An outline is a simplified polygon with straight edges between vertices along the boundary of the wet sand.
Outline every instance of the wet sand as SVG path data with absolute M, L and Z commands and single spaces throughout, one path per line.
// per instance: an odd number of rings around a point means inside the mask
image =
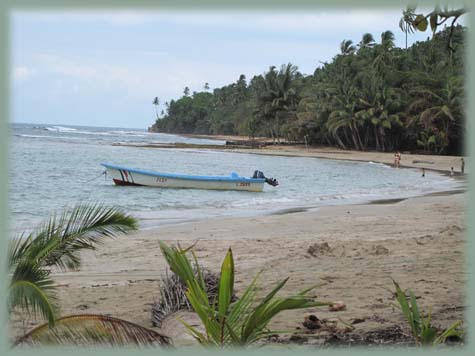
M 282 293 L 289 293 L 320 283 L 316 292 L 321 300 L 330 301 L 341 300 L 348 306 L 345 311 L 331 312 L 326 308 L 284 312 L 271 323 L 273 329 L 287 329 L 294 333 L 302 333 L 302 323 L 305 316 L 312 312 L 320 318 L 340 319 L 347 322 L 357 319 L 364 320 L 354 327 L 359 331 L 373 330 L 396 324 L 405 327 L 403 315 L 393 307 L 392 277 L 404 287 L 413 289 L 423 310 L 431 306 L 434 325 L 445 326 L 464 317 L 466 274 L 464 255 L 465 245 L 465 192 L 461 190 L 413 198 L 379 201 L 357 205 L 328 206 L 310 210 L 296 209 L 263 216 L 217 218 L 165 226 L 106 241 L 97 251 L 83 253 L 83 264 L 78 272 L 53 272 L 53 278 L 57 281 L 62 315 L 84 313 L 97 313 L 115 316 L 151 328 L 151 305 L 158 299 L 160 279 L 165 273 L 166 265 L 158 246 L 158 239 L 187 246 L 196 242 L 195 250 L 200 263 L 211 270 L 218 272 L 227 249 L 231 246 L 235 259 L 237 296 L 241 293 L 256 274 L 261 271 L 260 285 L 263 292 L 269 291 L 279 281 L 286 277 L 290 278 Z M 351 152 L 332 149 L 314 150 L 299 154 L 333 159 L 338 158 L 391 163 L 392 154 Z M 159 329 L 154 329 L 171 336 L 177 345 L 194 344 L 192 339 L 177 320 L 172 317 Z M 34 320 L 23 320 L 20 314 L 14 314 L 11 323 L 11 336 L 20 334 L 38 323 Z M 432 169 L 441 169 L 461 158 L 433 156 Z M 275 154 L 296 155 L 298 151 L 288 147 L 284 148 L 259 149 L 259 154 Z M 305 336 L 308 343 L 319 340 L 319 334 Z M 417 158 L 403 154 L 402 165 L 411 165 L 405 162 Z M 194 324 L 199 322 L 189 312 L 183 315 Z M 327 243 L 329 248 L 321 248 L 323 243 Z
M 431 306 L 435 325 L 445 326 L 463 317 L 465 276 L 464 255 L 464 194 L 452 194 L 443 196 L 430 196 L 407 199 L 399 202 L 327 207 L 312 211 L 244 218 L 211 219 L 204 221 L 165 226 L 155 230 L 143 231 L 107 242 L 94 253 L 84 253 L 82 270 L 74 272 L 55 272 L 53 276 L 58 283 L 62 314 L 99 313 L 120 317 L 151 328 L 151 304 L 157 300 L 160 277 L 164 274 L 166 267 L 158 246 L 158 239 L 187 246 L 197 242 L 195 249 L 201 264 L 217 272 L 228 247 L 232 247 L 235 258 L 237 296 L 257 272 L 262 271 L 260 284 L 264 291 L 269 291 L 275 283 L 287 276 L 291 278 L 282 293 L 290 293 L 318 283 L 322 285 L 315 291 L 323 301 L 343 300 L 348 310 L 336 313 L 329 312 L 326 308 L 284 312 L 270 325 L 276 329 L 297 330 L 307 313 L 315 313 L 320 318 L 340 318 L 348 323 L 355 319 L 365 320 L 354 327 L 361 331 L 397 324 L 405 326 L 402 316 L 391 304 L 394 300 L 389 290 L 393 289 L 391 278 L 397 280 L 402 286 L 413 290 L 423 308 Z M 192 344 L 192 340 L 177 321 L 171 318 L 160 331 L 173 337 L 177 345 Z M 13 324 L 17 334 L 21 332 L 22 324 L 18 319 Z M 319 244 L 327 242 L 330 248 L 319 251 Z M 25 328 L 32 327 L 36 322 L 28 321 Z

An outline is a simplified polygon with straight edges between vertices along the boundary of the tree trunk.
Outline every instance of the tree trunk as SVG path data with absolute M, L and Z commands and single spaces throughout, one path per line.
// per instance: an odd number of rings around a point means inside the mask
M 335 137 L 337 141 L 337 142 L 340 146 L 342 148 L 346 150 L 346 147 L 343 143 L 338 135 L 335 136 L 337 137 Z
M 375 145 L 376 147 L 375 146 L 376 151 L 380 151 L 380 147 L 378 133 L 377 127 L 375 125 L 374 129 L 375 141 Z

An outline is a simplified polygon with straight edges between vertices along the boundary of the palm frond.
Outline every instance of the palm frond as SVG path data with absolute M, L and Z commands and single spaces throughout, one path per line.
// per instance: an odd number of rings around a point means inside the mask
M 8 305 L 10 311 L 16 307 L 19 307 L 33 314 L 37 314 L 38 312 L 47 320 L 49 325 L 53 326 L 55 322 L 55 318 L 57 311 L 56 300 L 57 302 L 56 296 L 54 293 L 54 285 L 52 280 L 47 277 L 44 277 L 40 280 L 32 281 L 34 280 L 20 279 L 15 281 L 9 286 Z
M 80 204 L 73 208 L 72 211 L 63 213 L 58 219 L 55 215 L 39 229 L 33 234 L 31 245 L 28 251 L 28 258 L 36 260 L 38 264 L 45 266 L 56 266 L 62 269 L 77 269 L 80 265 L 80 260 L 78 252 L 83 249 L 95 249 L 104 237 L 112 238 L 117 236 L 137 229 L 137 220 L 115 208 L 107 207 L 97 204 Z
M 167 346 L 172 344 L 168 337 L 134 323 L 122 319 L 96 314 L 85 314 L 81 315 L 71 315 L 57 319 L 55 328 L 48 327 L 48 324 L 43 324 L 35 328 L 17 340 L 13 346 L 24 345 L 66 345 L 89 346 L 87 345 L 122 346 L 132 345 L 139 346 Z
M 21 235 L 10 242 L 8 250 L 8 268 L 11 275 L 8 299 L 9 311 L 18 306 L 25 310 L 34 314 L 40 312 L 48 321 L 51 327 L 54 323 L 56 308 L 55 286 L 49 276 L 51 270 L 47 267 L 55 266 L 63 269 L 68 268 L 78 268 L 80 264 L 80 258 L 79 251 L 83 249 L 95 249 L 96 245 L 105 237 L 114 237 L 120 234 L 128 232 L 137 228 L 137 222 L 135 218 L 125 214 L 114 208 L 108 208 L 98 204 L 79 204 L 70 212 L 65 212 L 58 218 L 54 215 L 39 228 L 28 235 Z

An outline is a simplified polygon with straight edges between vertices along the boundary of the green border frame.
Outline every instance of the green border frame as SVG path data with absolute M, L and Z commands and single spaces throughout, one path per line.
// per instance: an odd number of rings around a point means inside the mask
M 384 3 L 380 0 L 361 0 L 357 2 L 349 0 L 206 0 L 58 0 L 3 0 L 0 4 L 0 238 L 0 289 L 2 297 L 6 295 L 7 282 L 6 273 L 6 261 L 8 221 L 8 153 L 10 102 L 9 97 L 10 75 L 9 15 L 12 10 L 54 10 L 58 9 L 71 10 L 92 10 L 96 9 L 117 10 L 124 9 L 139 10 L 143 9 L 206 10 L 218 9 L 223 10 L 243 9 L 256 10 L 288 9 L 296 10 L 351 7 L 374 8 L 405 8 L 409 1 L 394 0 Z M 475 260 L 474 242 L 469 236 L 475 236 L 473 224 L 475 195 L 473 179 L 475 172 L 475 143 L 475 128 L 474 124 L 475 110 L 475 47 L 475 36 L 472 30 L 475 26 L 475 4 L 466 1 L 440 1 L 457 6 L 465 5 L 470 11 L 466 16 L 467 25 L 470 29 L 468 35 L 468 48 L 466 56 L 467 78 L 467 133 L 465 140 L 465 153 L 467 157 L 468 191 L 466 195 L 466 299 L 467 309 L 465 314 L 467 335 L 466 336 L 466 345 L 460 348 L 440 349 L 436 352 L 464 355 L 473 354 L 475 350 L 475 329 L 473 325 L 475 318 L 475 309 L 469 303 L 475 296 L 474 260 Z M 172 350 L 168 351 L 153 349 L 106 349 L 90 348 L 86 349 L 70 348 L 50 348 L 34 349 L 35 355 L 62 355 L 67 351 L 70 355 L 89 354 L 112 355 L 128 355 L 132 352 L 147 355 L 154 355 L 164 352 L 179 355 L 218 353 L 228 355 L 245 355 L 288 354 L 290 350 L 283 347 L 283 349 L 214 351 L 198 348 Z M 435 350 L 400 349 L 396 348 L 385 350 L 353 347 L 349 349 L 304 349 L 291 349 L 292 353 L 306 354 L 363 355 L 372 352 L 397 355 L 401 352 L 413 352 L 417 354 L 432 354 Z M 1 354 L 26 355 L 34 350 L 11 350 L 8 345 L 7 334 L 8 316 L 6 310 L 5 297 L 0 304 L 0 350 Z M 438 2 L 434 1 L 417 1 L 418 6 L 434 7 Z

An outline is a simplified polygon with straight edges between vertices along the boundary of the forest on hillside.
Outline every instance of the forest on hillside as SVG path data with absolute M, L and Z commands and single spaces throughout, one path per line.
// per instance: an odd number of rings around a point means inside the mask
M 165 103 L 166 108 L 149 130 L 157 132 L 184 134 L 216 134 L 272 137 L 275 141 L 306 142 L 316 145 L 331 145 L 346 149 L 387 151 L 406 150 L 439 154 L 461 154 L 463 149 L 463 139 L 465 128 L 464 57 L 466 27 L 459 25 L 452 28 L 448 27 L 422 42 L 418 42 L 407 48 L 397 48 L 394 43 L 394 34 L 388 30 L 375 39 L 370 33 L 363 34 L 360 42 L 355 44 L 348 40 L 341 41 L 340 52 L 329 62 L 317 67 L 312 75 L 303 75 L 294 64 L 288 63 L 279 68 L 272 66 L 264 73 L 248 79 L 243 74 L 233 83 L 211 91 L 206 83 L 203 91 L 190 93 L 186 87 L 181 98 Z M 156 97 L 153 104 L 158 105 L 159 101 Z

